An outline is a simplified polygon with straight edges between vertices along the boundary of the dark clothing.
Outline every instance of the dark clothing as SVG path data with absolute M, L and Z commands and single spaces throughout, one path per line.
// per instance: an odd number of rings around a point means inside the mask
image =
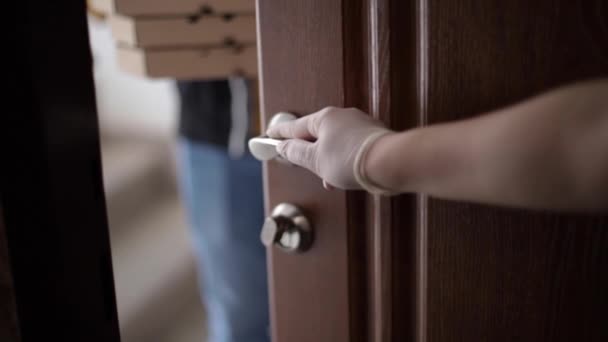
M 178 81 L 177 86 L 181 101 L 179 123 L 179 135 L 192 141 L 202 143 L 207 143 L 222 147 L 227 147 L 229 139 L 231 127 L 231 94 L 228 81 L 224 80 L 216 80 L 212 81 Z

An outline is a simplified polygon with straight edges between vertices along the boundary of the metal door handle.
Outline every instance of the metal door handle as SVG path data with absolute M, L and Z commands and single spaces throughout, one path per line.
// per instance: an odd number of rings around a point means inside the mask
M 281 203 L 274 208 L 270 217 L 265 220 L 261 234 L 262 243 L 267 247 L 275 245 L 284 251 L 290 253 L 299 253 L 307 251 L 312 245 L 313 241 L 313 231 L 311 223 L 297 206 L 287 203 Z
M 249 149 L 252 155 L 257 159 L 261 161 L 265 161 L 273 159 L 279 156 L 278 152 L 276 151 L 276 147 L 282 140 L 269 138 L 268 136 L 264 135 L 250 139 L 248 143 Z M 284 112 L 281 112 L 274 115 L 268 125 L 269 128 L 279 123 L 292 121 L 298 118 L 293 114 Z

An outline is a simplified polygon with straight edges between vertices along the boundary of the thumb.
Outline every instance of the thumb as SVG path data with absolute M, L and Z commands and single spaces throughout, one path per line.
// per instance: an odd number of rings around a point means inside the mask
M 293 164 L 306 168 L 316 173 L 316 144 L 304 140 L 294 139 L 288 139 L 277 145 L 277 150 L 279 154 Z

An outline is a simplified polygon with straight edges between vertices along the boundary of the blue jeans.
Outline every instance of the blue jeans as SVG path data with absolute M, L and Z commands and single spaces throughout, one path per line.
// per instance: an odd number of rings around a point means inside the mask
M 214 146 L 181 139 L 179 145 L 180 184 L 185 201 L 190 222 L 199 271 L 202 298 L 206 307 L 209 331 L 209 342 L 269 342 L 268 298 L 265 250 L 259 239 L 259 234 L 263 221 L 263 200 L 261 164 L 249 155 L 237 160 L 231 160 L 225 150 Z

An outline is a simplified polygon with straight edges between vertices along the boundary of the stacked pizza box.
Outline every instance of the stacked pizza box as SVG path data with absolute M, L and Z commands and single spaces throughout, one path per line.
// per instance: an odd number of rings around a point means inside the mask
M 95 6 L 109 13 L 113 36 L 117 42 L 117 56 L 121 68 L 129 72 L 148 77 L 165 77 L 179 79 L 220 79 L 237 75 L 252 78 L 257 77 L 255 5 L 255 0 L 96 0 Z

